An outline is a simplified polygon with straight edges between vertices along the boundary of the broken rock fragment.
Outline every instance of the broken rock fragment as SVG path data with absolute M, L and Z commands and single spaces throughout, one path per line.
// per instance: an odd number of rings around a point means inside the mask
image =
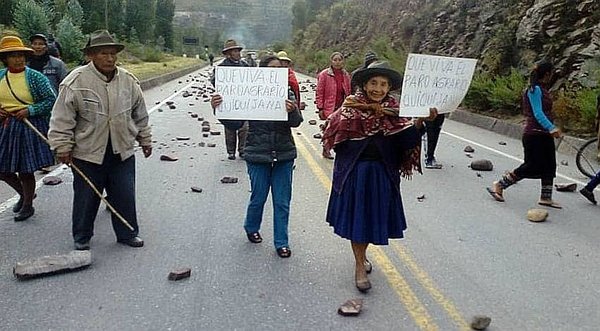
M 464 152 L 469 153 L 473 153 L 474 151 L 473 147 L 472 147 L 469 145 L 468 145 L 464 148 Z
M 317 123 L 317 121 L 313 119 L 314 120 L 310 120 L 307 122 L 311 125 L 316 125 Z
M 202 192 L 202 188 L 196 186 L 192 186 L 191 189 L 192 192 L 200 193 Z
M 481 160 L 476 160 L 472 161 L 470 166 L 472 170 L 481 171 L 492 171 L 493 169 L 493 165 L 491 161 L 489 160 L 483 159 L 479 159 Z
M 44 186 L 45 185 L 57 185 L 61 183 L 62 183 L 62 179 L 58 177 L 54 176 L 45 176 L 43 179 Z
M 210 131 L 210 135 L 219 135 L 222 133 L 219 131 Z
M 183 141 L 190 140 L 190 137 L 186 136 L 179 136 L 175 138 L 177 139 L 175 140 Z
M 313 135 L 313 138 L 317 139 L 321 139 L 322 137 L 321 133 L 317 133 Z
M 236 183 L 238 182 L 238 178 L 236 177 L 230 177 L 226 176 L 220 179 L 221 183 Z
M 189 278 L 191 275 L 191 269 L 189 268 L 181 268 L 172 271 L 169 273 L 168 278 L 169 280 L 174 281 L 180 280 L 185 278 Z
M 177 157 L 164 154 L 160 156 L 160 160 L 163 161 L 177 161 L 178 159 Z
M 470 325 L 472 329 L 477 330 L 485 330 L 491 323 L 491 318 L 487 316 L 481 315 L 477 315 L 473 317 Z
M 537 208 L 533 208 L 533 209 L 528 210 L 527 215 L 528 220 L 532 222 L 543 222 L 547 219 L 548 215 L 548 211 L 544 209 Z

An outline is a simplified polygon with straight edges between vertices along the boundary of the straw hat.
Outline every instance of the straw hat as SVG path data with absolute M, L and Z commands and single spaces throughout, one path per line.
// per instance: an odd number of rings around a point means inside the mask
M 96 30 L 90 34 L 90 36 L 83 50 L 85 53 L 95 48 L 111 46 L 116 48 L 118 53 L 126 47 L 122 44 L 116 43 L 114 39 L 107 30 Z
M 281 51 L 277 53 L 277 57 L 281 60 L 291 62 L 289 63 L 293 62 L 288 56 L 287 52 L 283 51 Z
M 236 41 L 232 39 L 228 39 L 230 40 L 225 41 L 223 50 L 222 51 L 223 55 L 224 54 L 228 51 L 234 49 L 239 49 L 239 50 L 243 49 L 243 47 L 239 45 L 238 45 Z
M 355 72 L 352 77 L 352 86 L 358 86 L 362 87 L 364 83 L 374 76 L 382 76 L 387 77 L 390 81 L 391 88 L 389 89 L 392 91 L 400 88 L 402 84 L 402 75 L 392 68 L 387 61 L 377 61 L 372 63 L 366 68 L 361 69 Z
M 0 53 L 21 52 L 33 52 L 33 49 L 26 47 L 25 46 L 20 38 L 15 36 L 4 36 L 0 41 Z

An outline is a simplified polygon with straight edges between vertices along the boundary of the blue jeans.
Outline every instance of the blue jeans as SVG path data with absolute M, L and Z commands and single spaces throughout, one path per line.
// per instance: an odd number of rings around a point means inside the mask
M 251 183 L 251 192 L 250 200 L 248 204 L 244 228 L 247 233 L 258 232 L 262 221 L 264 206 L 270 190 L 272 194 L 274 226 L 273 224 L 274 244 L 276 249 L 283 247 L 289 247 L 288 240 L 288 226 L 290 205 L 292 190 L 292 175 L 294 160 L 269 163 L 261 163 L 247 162 L 247 168 Z
M 109 143 L 102 165 L 96 164 L 78 159 L 73 159 L 73 163 L 87 176 L 100 192 L 106 190 L 109 202 L 134 229 L 134 231 L 129 230 L 115 215 L 111 215 L 112 219 L 112 225 L 118 240 L 126 240 L 138 235 L 138 227 L 136 214 L 135 193 L 135 157 L 132 156 L 122 162 L 119 154 L 113 154 Z M 72 227 L 74 242 L 84 243 L 90 240 L 93 235 L 94 223 L 101 200 L 77 172 L 73 171 L 74 180 L 73 187 L 74 192 L 72 218 Z
M 585 187 L 587 190 L 592 191 L 600 184 L 600 171 L 597 173 L 596 173 L 594 177 L 589 181 Z

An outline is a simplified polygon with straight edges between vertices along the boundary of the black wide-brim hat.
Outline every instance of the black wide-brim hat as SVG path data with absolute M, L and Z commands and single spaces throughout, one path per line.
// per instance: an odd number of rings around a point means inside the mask
M 372 63 L 366 68 L 360 69 L 353 74 L 351 81 L 352 86 L 358 86 L 362 88 L 364 84 L 371 78 L 377 76 L 384 76 L 390 80 L 390 91 L 396 90 L 402 87 L 402 75 L 391 67 L 387 61 L 377 61 Z

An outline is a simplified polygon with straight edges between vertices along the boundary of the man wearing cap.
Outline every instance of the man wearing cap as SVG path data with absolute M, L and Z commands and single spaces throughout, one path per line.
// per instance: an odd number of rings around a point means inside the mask
M 33 54 L 28 60 L 28 67 L 29 67 L 43 73 L 50 81 L 53 89 L 55 93 L 58 93 L 59 84 L 66 76 L 68 72 L 66 65 L 63 61 L 49 54 L 46 35 L 41 34 L 35 34 L 29 38 L 33 50 Z
M 225 126 L 225 141 L 229 160 L 236 160 L 236 145 L 240 157 L 244 159 L 244 151 L 248 129 L 248 121 L 226 120 L 219 120 Z M 226 58 L 217 66 L 227 66 L 248 67 L 247 63 L 241 59 L 241 51 L 243 47 L 237 44 L 236 40 L 230 39 L 224 43 L 222 53 Z M 215 77 L 214 70 L 211 79 L 212 86 L 215 86 Z
M 66 164 L 74 164 L 86 174 L 99 191 L 106 190 L 111 204 L 135 230 L 130 230 L 112 214 L 112 223 L 118 242 L 133 247 L 142 247 L 144 243 L 138 236 L 138 229 L 135 199 L 135 166 L 134 145 L 137 140 L 146 158 L 152 154 L 151 131 L 148 121 L 148 115 L 139 81 L 130 73 L 116 65 L 117 53 L 124 49 L 124 45 L 115 42 L 107 30 L 99 30 L 92 33 L 83 51 L 90 60 L 88 64 L 74 69 L 61 83 L 58 98 L 52 112 L 48 137 L 59 161 Z M 86 250 L 90 248 L 90 241 L 93 234 L 94 221 L 99 207 L 100 199 L 77 172 L 73 172 L 74 179 L 73 186 L 74 195 L 72 218 L 75 249 Z
M 285 51 L 281 51 L 277 53 L 277 57 L 279 58 L 280 62 L 284 67 L 288 68 L 288 83 L 294 93 L 296 98 L 296 102 L 300 110 L 305 110 L 305 104 L 301 102 L 301 98 L 299 84 L 296 77 L 295 73 L 292 67 L 292 60 Z

